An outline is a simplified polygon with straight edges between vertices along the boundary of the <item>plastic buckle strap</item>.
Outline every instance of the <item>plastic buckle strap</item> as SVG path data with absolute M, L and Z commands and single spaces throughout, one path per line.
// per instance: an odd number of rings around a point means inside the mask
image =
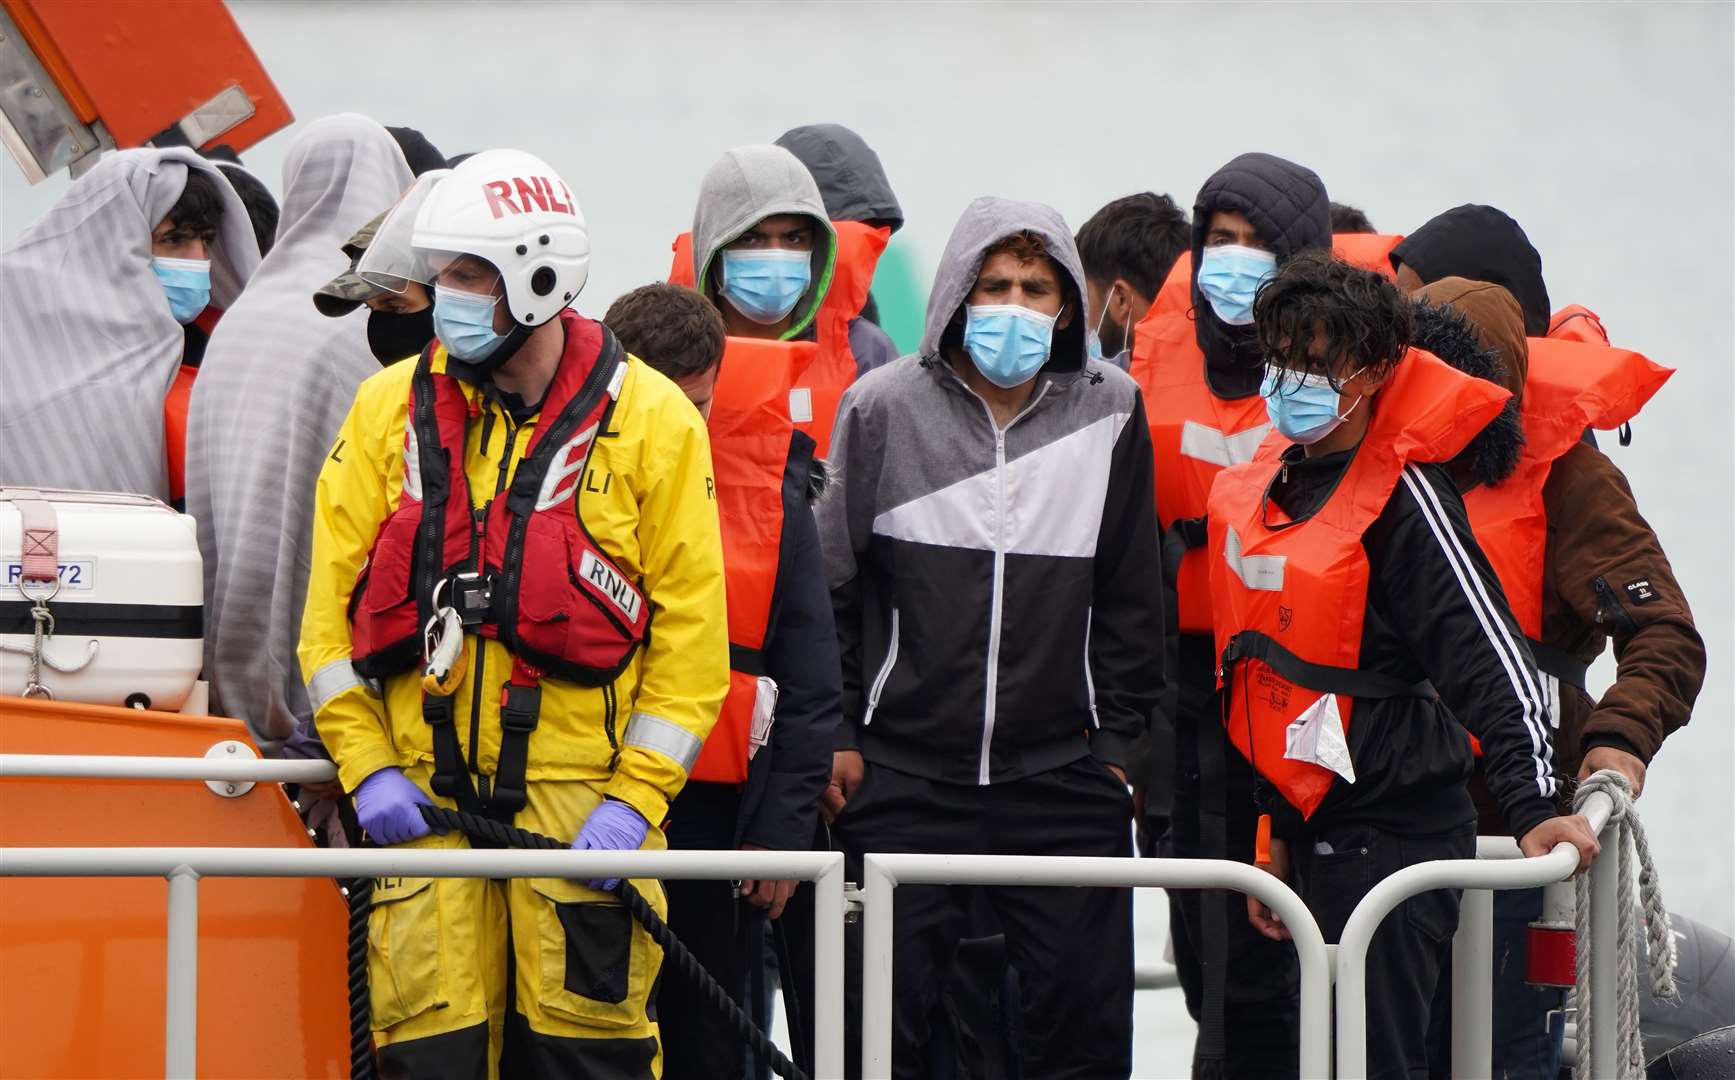
M 527 803 L 526 777 L 529 740 L 539 722 L 541 688 L 535 672 L 520 661 L 515 661 L 512 675 L 502 689 L 500 720 L 502 730 L 498 762 L 488 806 L 490 816 L 513 815 Z
M 423 693 L 422 702 L 423 719 L 432 729 L 432 742 L 435 759 L 434 772 L 430 780 L 430 787 L 436 795 L 447 798 L 458 798 L 460 790 L 459 779 L 461 774 L 468 787 L 468 775 L 463 770 L 461 749 L 458 745 L 455 724 L 455 710 L 452 698 Z

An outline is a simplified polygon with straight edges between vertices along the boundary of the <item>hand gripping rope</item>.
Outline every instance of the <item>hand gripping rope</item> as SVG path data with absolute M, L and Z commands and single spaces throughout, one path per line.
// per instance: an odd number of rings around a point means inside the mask
M 1664 1003 L 1677 1004 L 1680 999 L 1674 976 L 1678 953 L 1645 833 L 1635 811 L 1629 779 L 1617 771 L 1602 770 L 1582 782 L 1575 793 L 1575 809 L 1592 793 L 1601 792 L 1614 802 L 1607 829 L 1616 851 L 1603 851 L 1601 858 L 1617 857 L 1618 886 L 1616 1004 L 1618 1076 L 1596 1080 L 1642 1080 L 1646 1072 L 1641 1037 L 1635 951 L 1633 854 L 1639 861 L 1637 883 L 1644 910 L 1646 945 L 1651 995 Z M 1592 1036 L 1590 952 L 1590 874 L 1580 874 L 1576 882 L 1576 1004 L 1578 1053 L 1574 1080 L 1591 1080 L 1590 1047 Z
M 748 1016 L 728 993 L 685 947 L 630 882 L 622 878 L 614 892 L 686 979 L 700 990 L 709 1003 L 726 1016 L 742 1039 L 784 1080 L 809 1079 Z M 348 885 L 350 909 L 348 956 L 350 1001 L 352 1077 L 356 1080 L 370 1080 L 373 1076 L 371 1014 L 367 976 L 367 926 L 373 886 L 372 878 L 353 881 Z M 555 839 L 461 811 L 425 805 L 420 808 L 429 826 L 442 831 L 459 831 L 473 839 L 504 847 L 566 851 L 571 845 Z

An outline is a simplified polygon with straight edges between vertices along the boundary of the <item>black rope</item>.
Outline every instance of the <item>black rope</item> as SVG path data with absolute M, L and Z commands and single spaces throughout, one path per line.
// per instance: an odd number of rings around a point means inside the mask
M 683 976 L 702 993 L 706 1000 L 729 1020 L 736 1031 L 785 1080 L 808 1080 L 808 1076 L 784 1054 L 689 951 L 630 882 L 622 878 L 614 892 Z M 352 1073 L 356 1080 L 371 1080 L 373 1073 L 371 1050 L 371 1023 L 367 977 L 367 915 L 371 904 L 372 878 L 350 884 L 349 974 L 352 1029 Z M 421 813 L 430 826 L 441 831 L 458 831 L 489 846 L 563 851 L 571 846 L 553 838 L 460 811 L 423 804 Z
M 373 1080 L 374 1069 L 367 959 L 369 918 L 374 878 L 358 878 L 348 882 L 346 887 L 349 908 L 348 949 L 349 1003 L 351 1025 L 351 1042 L 352 1080 Z

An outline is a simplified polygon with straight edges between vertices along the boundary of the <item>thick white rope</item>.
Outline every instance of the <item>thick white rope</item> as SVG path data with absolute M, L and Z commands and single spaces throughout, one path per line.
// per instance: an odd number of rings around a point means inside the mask
M 1603 769 L 1581 783 L 1575 794 L 1575 807 L 1581 807 L 1588 796 L 1599 791 L 1611 799 L 1613 807 L 1604 835 L 1608 840 L 1599 858 L 1615 857 L 1618 876 L 1615 1015 L 1618 1070 L 1616 1077 L 1597 1077 L 1593 1080 L 1643 1080 L 1645 1073 L 1635 951 L 1633 854 L 1637 855 L 1639 900 L 1643 905 L 1651 995 L 1660 1001 L 1677 1004 L 1679 996 L 1674 977 L 1678 953 L 1645 832 L 1635 810 L 1629 780 L 1619 772 Z M 1592 1080 L 1590 1051 L 1593 1035 L 1593 1007 L 1591 983 L 1590 874 L 1581 874 L 1576 880 L 1576 1041 L 1578 1049 L 1574 1080 Z

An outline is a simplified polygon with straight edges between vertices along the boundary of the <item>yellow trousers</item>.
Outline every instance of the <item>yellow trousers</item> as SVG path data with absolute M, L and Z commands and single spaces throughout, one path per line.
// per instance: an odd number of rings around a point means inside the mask
M 376 881 L 369 927 L 368 959 L 373 1027 L 381 1077 L 499 1078 L 504 1047 L 508 1076 L 579 1076 L 627 1080 L 661 1075 L 660 1030 L 647 1011 L 663 956 L 660 949 L 616 897 L 563 879 L 382 878 Z M 602 799 L 600 786 L 573 781 L 530 782 L 527 804 L 513 824 L 569 842 Z M 427 835 L 402 847 L 449 849 L 470 847 L 462 833 Z M 666 918 L 667 902 L 657 880 L 633 880 L 633 884 L 658 913 Z M 405 770 L 422 791 L 429 793 L 430 765 Z M 667 846 L 660 828 L 651 827 L 641 848 L 660 851 Z M 514 962 L 513 995 L 508 995 L 508 947 Z M 456 804 L 430 795 L 439 806 Z

